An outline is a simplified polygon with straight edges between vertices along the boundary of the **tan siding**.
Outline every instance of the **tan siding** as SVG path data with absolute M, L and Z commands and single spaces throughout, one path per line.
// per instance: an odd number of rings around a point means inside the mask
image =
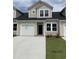
M 16 10 L 13 10 L 13 18 L 16 18 Z
M 35 9 L 31 9 L 30 11 L 29 9 L 29 17 L 30 17 L 33 18 L 31 17 L 36 18 L 37 17 L 36 10 Z M 35 11 L 35 13 L 32 12 Z
M 46 6 L 41 5 L 39 6 L 38 6 L 37 10 L 36 8 L 37 6 L 33 8 L 30 10 L 29 11 L 29 17 L 33 18 L 37 18 L 35 17 L 40 18 L 40 11 L 39 13 L 40 9 L 46 10 L 44 9 L 49 10 L 49 16 L 46 18 L 51 18 L 52 16 L 52 10 L 50 9 Z M 33 9 L 35 12 L 36 13 L 33 13 Z M 45 17 L 44 16 L 44 18 L 45 18 Z
M 16 11 L 16 17 L 20 16 L 21 14 L 20 13 Z
M 13 11 L 13 18 L 19 17 L 21 15 L 18 11 L 17 12 L 15 8 Z
M 64 26 L 66 23 L 62 21 L 60 21 L 60 26 L 59 24 L 60 30 L 60 36 L 64 36 L 64 29 L 65 31 Z

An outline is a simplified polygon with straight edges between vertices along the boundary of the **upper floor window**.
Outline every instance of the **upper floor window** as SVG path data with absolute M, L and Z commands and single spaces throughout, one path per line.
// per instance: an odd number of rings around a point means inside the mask
M 45 10 L 45 16 L 48 16 L 48 10 Z
M 40 17 L 45 17 L 49 16 L 49 11 L 47 10 L 40 10 Z
M 43 16 L 43 10 L 40 10 L 40 16 Z

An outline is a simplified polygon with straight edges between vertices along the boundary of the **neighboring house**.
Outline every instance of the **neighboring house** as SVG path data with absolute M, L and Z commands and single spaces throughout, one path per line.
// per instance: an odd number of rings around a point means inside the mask
M 18 17 L 23 13 L 17 9 L 18 8 L 13 7 L 13 18 L 16 18 Z
M 13 8 L 13 35 L 17 35 L 17 23 L 15 19 L 16 18 L 20 16 L 21 14 L 22 16 L 22 12 L 21 12 L 17 9 L 14 7 Z
M 22 13 L 16 10 L 14 11 L 19 13 L 22 15 L 18 16 L 16 14 L 16 12 L 14 16 L 16 15 L 16 16 L 18 17 L 14 18 L 14 27 L 13 25 L 14 29 L 14 35 L 30 36 L 32 36 L 45 35 L 43 36 L 47 35 L 51 35 L 56 36 L 56 35 L 65 36 L 65 32 L 66 22 L 65 7 L 61 12 L 53 12 L 53 7 L 46 3 L 42 1 L 38 1 L 38 2 L 34 4 L 28 8 L 28 12 L 26 13 Z
M 60 36 L 66 36 L 66 8 L 64 8 L 60 13 L 61 16 L 65 18 L 63 20 L 61 19 L 60 18 L 59 22 L 60 34 Z

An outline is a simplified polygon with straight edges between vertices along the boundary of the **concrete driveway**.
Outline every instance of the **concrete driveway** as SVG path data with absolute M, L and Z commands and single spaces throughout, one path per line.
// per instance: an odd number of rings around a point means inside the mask
M 46 53 L 45 52 L 46 49 L 45 48 L 46 45 L 45 44 L 45 37 L 43 36 L 31 37 L 21 36 L 17 36 L 19 37 L 14 37 L 13 46 L 14 44 L 13 49 L 13 59 L 45 59 L 46 54 L 45 56 Z

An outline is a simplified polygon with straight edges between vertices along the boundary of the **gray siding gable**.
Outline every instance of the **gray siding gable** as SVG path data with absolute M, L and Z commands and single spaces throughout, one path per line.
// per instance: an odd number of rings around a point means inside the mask
M 28 10 L 32 9 L 34 7 L 38 8 L 36 7 L 39 3 L 40 5 L 43 4 L 51 9 L 53 9 L 53 7 L 47 3 L 42 1 L 39 1 L 37 2 L 28 8 Z

